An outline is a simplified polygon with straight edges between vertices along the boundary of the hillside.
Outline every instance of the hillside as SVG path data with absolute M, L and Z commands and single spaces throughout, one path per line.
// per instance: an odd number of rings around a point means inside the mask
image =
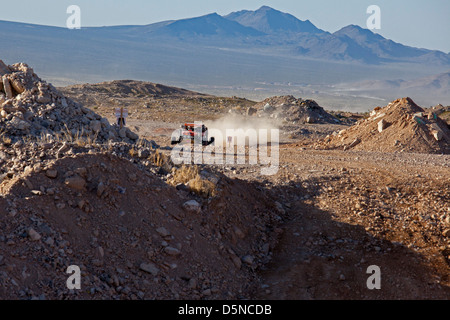
M 83 84 L 64 87 L 60 87 L 59 90 L 72 99 L 78 102 L 106 115 L 111 121 L 115 121 L 114 114 L 115 108 L 123 107 L 127 109 L 130 119 L 143 120 L 158 120 L 170 122 L 181 122 L 210 119 L 215 119 L 222 113 L 234 108 L 239 108 L 243 110 L 255 104 L 253 101 L 237 97 L 218 97 L 211 95 L 195 92 L 184 89 L 149 82 L 130 80 L 113 80 L 115 81 L 90 84 Z M 202 113 L 201 119 L 195 119 L 194 115 Z
M 202 96 L 207 97 L 208 95 L 190 91 L 189 90 L 148 82 L 132 80 L 113 80 L 115 81 L 90 84 L 84 84 L 68 86 L 64 88 L 64 91 L 73 94 L 103 94 L 112 97 L 118 97 L 122 98 L 129 97 L 161 97 L 169 95 L 172 96 Z

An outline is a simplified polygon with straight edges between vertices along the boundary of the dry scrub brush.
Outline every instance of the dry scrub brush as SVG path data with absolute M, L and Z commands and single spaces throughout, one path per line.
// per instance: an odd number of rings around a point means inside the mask
M 217 195 L 217 189 L 215 184 L 202 176 L 199 172 L 199 167 L 194 165 L 190 166 L 183 165 L 179 168 L 172 168 L 172 178 L 168 180 L 169 183 L 175 186 L 178 184 L 182 183 L 188 186 L 189 190 L 205 198 L 212 197 Z

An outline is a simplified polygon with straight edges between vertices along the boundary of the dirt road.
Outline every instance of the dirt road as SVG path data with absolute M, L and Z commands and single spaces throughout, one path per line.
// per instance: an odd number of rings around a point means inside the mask
M 283 233 L 278 246 L 274 251 L 273 260 L 261 274 L 264 290 L 259 291 L 255 296 L 265 299 L 446 299 L 450 298 L 449 237 L 449 205 L 450 157 L 446 156 L 327 151 L 299 150 L 293 145 L 281 149 L 282 168 L 279 174 L 288 178 L 285 184 L 274 187 L 274 191 L 285 197 L 283 208 L 286 212 L 286 219 L 282 227 Z M 381 289 L 369 290 L 366 283 L 371 274 L 366 271 L 372 265 L 379 266 L 381 274 Z
M 422 154 L 326 150 L 315 150 L 309 146 L 308 139 L 300 137 L 294 144 L 287 137 L 280 145 L 280 164 L 278 174 L 271 176 L 261 176 L 260 166 L 240 165 L 216 167 L 230 177 L 256 183 L 270 189 L 274 200 L 278 203 L 281 223 L 279 227 L 280 239 L 278 246 L 274 248 L 272 261 L 259 271 L 261 286 L 253 294 L 254 298 L 269 299 L 448 299 L 450 295 L 450 231 L 450 188 L 450 156 Z M 381 289 L 368 290 L 367 280 L 372 274 L 367 272 L 368 266 L 379 266 L 381 274 Z M 169 138 L 161 134 L 159 144 Z

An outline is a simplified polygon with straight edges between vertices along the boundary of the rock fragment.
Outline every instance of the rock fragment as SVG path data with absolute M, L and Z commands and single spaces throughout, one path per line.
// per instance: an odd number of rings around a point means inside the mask
M 55 169 L 50 169 L 46 170 L 46 173 L 45 173 L 48 178 L 55 179 L 57 177 L 58 173 L 59 172 Z
M 28 231 L 28 234 L 32 241 L 37 241 L 41 239 L 41 235 L 32 228 L 31 227 Z
M 86 183 L 85 179 L 77 175 L 76 175 L 69 178 L 66 178 L 65 183 L 65 185 L 72 189 L 78 190 L 80 191 L 85 189 Z
M 379 121 L 378 124 L 378 130 L 380 133 L 383 132 L 384 128 L 385 130 L 387 126 L 387 122 L 383 119 Z
M 8 78 L 7 76 L 4 76 L 2 77 L 3 89 L 6 95 L 6 99 L 12 99 L 13 97 L 12 89 Z
M 159 272 L 159 270 L 156 266 L 155 264 L 151 263 L 142 263 L 141 262 L 140 267 L 141 270 L 151 274 L 154 276 L 157 276 Z
M 164 248 L 164 252 L 169 255 L 172 256 L 177 256 L 181 254 L 180 250 L 179 249 L 168 246 Z
M 193 213 L 197 213 L 197 214 L 201 212 L 201 205 L 195 200 L 189 200 L 183 204 L 183 208 L 188 212 Z

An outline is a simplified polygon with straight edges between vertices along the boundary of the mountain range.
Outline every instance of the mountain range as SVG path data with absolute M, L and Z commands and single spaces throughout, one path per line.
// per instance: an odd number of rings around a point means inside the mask
M 308 20 L 302 21 L 290 14 L 281 12 L 267 6 L 264 6 L 255 11 L 245 10 L 231 13 L 225 16 L 221 16 L 215 13 L 193 18 L 157 23 L 140 27 L 132 26 L 121 30 L 121 35 L 134 33 L 135 37 L 143 37 L 147 39 L 158 38 L 169 38 L 173 40 L 207 42 L 213 43 L 220 42 L 232 47 L 245 45 L 281 47 L 288 50 L 293 55 L 337 60 L 356 61 L 372 64 L 395 62 L 412 62 L 450 65 L 450 55 L 436 50 L 429 50 L 402 45 L 356 25 L 349 25 L 333 33 L 327 32 L 318 28 Z
M 141 26 L 134 26 L 86 28 L 82 31 L 88 34 L 102 34 L 112 37 L 127 37 L 144 40 L 159 39 L 185 41 L 191 43 L 221 43 L 229 47 L 254 46 L 262 46 L 279 47 L 296 56 L 301 56 L 342 61 L 357 61 L 372 64 L 399 62 L 411 62 L 450 65 L 450 54 L 435 50 L 429 50 L 402 45 L 356 25 L 349 25 L 333 33 L 327 32 L 318 28 L 308 20 L 303 21 L 290 14 L 281 12 L 267 6 L 263 6 L 255 11 L 245 10 L 234 12 L 224 16 L 213 13 L 198 17 L 178 20 L 167 21 Z
M 214 90 L 241 93 L 248 96 L 257 93 L 263 96 L 298 89 L 298 94 L 307 93 L 308 86 L 332 85 L 343 83 L 395 79 L 409 80 L 438 74 L 450 68 L 450 54 L 439 51 L 412 47 L 397 43 L 371 31 L 355 25 L 349 25 L 333 33 L 322 30 L 308 20 L 303 21 L 287 13 L 264 6 L 254 11 L 246 10 L 234 12 L 224 16 L 213 13 L 199 17 L 166 21 L 145 25 L 98 27 L 86 27 L 79 30 L 4 21 L 0 21 L 0 58 L 9 64 L 24 61 L 38 69 L 40 74 L 59 85 L 83 82 L 129 79 L 143 80 L 184 87 L 193 90 L 202 90 L 215 94 Z

